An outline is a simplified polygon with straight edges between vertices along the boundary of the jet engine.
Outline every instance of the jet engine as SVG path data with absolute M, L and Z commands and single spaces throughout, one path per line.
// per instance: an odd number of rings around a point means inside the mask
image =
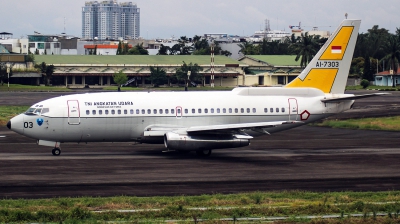
M 226 148 L 232 148 L 248 146 L 250 143 L 251 136 L 242 135 L 222 134 L 180 134 L 172 132 L 167 132 L 164 136 L 164 143 L 165 147 L 171 150 L 184 151 L 193 151 L 206 150 Z

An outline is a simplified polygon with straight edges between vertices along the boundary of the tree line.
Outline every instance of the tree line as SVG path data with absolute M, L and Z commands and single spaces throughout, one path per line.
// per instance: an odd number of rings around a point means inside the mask
M 375 80 L 373 75 L 378 71 L 382 71 L 393 70 L 395 75 L 397 72 L 398 66 L 400 59 L 400 28 L 396 28 L 395 34 L 391 34 L 387 29 L 375 25 L 365 33 L 359 33 L 350 69 L 350 74 L 371 81 Z M 301 67 L 305 67 L 312 59 L 327 40 L 327 38 L 322 38 L 317 35 L 308 35 L 308 33 L 302 34 L 298 38 L 293 35 L 286 38 L 282 41 L 275 41 L 269 42 L 265 39 L 260 43 L 245 42 L 238 44 L 241 53 L 245 55 L 296 55 L 296 61 L 300 60 Z

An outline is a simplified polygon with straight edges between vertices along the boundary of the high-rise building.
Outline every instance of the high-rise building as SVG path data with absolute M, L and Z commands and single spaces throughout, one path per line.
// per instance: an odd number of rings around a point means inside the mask
M 84 7 L 82 7 L 82 39 L 97 39 L 101 40 L 112 39 L 117 39 L 121 38 L 126 39 L 132 39 L 140 37 L 140 10 L 137 5 L 130 2 L 126 2 L 118 4 L 116 0 L 111 1 L 107 0 L 105 1 L 92 1 L 86 2 Z

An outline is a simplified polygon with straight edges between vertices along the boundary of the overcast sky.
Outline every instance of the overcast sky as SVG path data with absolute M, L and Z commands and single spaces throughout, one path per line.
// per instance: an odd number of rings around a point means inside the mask
M 296 25 L 300 22 L 305 30 L 310 30 L 314 26 L 318 26 L 320 30 L 326 30 L 333 31 L 344 18 L 345 13 L 348 13 L 348 19 L 362 19 L 360 32 L 365 32 L 374 25 L 388 29 L 392 34 L 400 25 L 399 0 L 278 0 L 139 0 L 135 0 L 141 11 L 141 36 L 145 38 L 169 38 L 173 35 L 177 37 L 184 36 L 191 37 L 208 33 L 224 33 L 242 35 L 251 35 L 257 30 L 264 27 L 264 19 L 270 19 L 271 29 L 289 30 L 289 25 Z M 66 33 L 81 37 L 81 13 L 85 0 L 0 0 L 0 32 L 9 32 L 14 34 L 14 38 L 19 38 L 37 31 L 43 34 L 59 34 L 64 32 L 64 16 L 66 21 Z M 129 2 L 129 0 L 120 0 L 117 2 Z

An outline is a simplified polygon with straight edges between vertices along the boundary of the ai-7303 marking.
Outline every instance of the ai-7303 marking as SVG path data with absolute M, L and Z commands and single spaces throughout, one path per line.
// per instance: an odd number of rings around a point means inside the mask
M 338 68 L 340 64 L 338 61 L 317 61 L 316 63 L 316 67 L 329 68 Z

